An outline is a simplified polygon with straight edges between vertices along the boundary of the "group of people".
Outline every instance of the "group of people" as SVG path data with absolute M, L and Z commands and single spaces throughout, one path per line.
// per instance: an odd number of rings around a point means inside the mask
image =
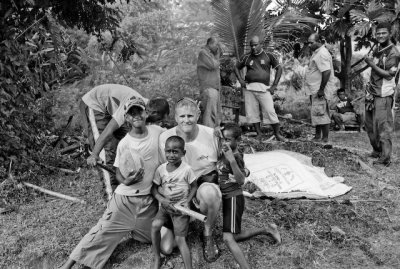
M 277 87 L 282 74 L 282 68 L 274 55 L 263 50 L 262 45 L 258 36 L 254 36 L 250 41 L 250 53 L 244 56 L 236 65 L 234 71 L 240 83 L 244 98 L 247 122 L 253 125 L 257 133 L 257 138 L 261 139 L 262 135 L 261 126 L 261 118 L 263 122 L 272 126 L 275 136 L 278 141 L 287 141 L 280 133 L 280 123 L 274 107 L 272 96 Z M 219 91 L 221 87 L 220 68 L 220 59 L 222 51 L 217 39 L 211 36 L 207 41 L 207 45 L 200 50 L 197 63 L 197 73 L 200 85 L 201 97 L 202 123 L 207 126 L 213 128 L 220 126 L 222 118 L 222 111 Z M 270 87 L 270 75 L 272 67 L 275 71 L 275 77 Z M 262 115 L 260 118 L 260 106 Z
M 190 252 L 186 239 L 188 229 L 189 217 L 177 211 L 174 205 L 178 204 L 206 215 L 202 239 L 204 258 L 211 263 L 219 257 L 219 250 L 214 240 L 213 229 L 222 203 L 223 217 L 223 239 L 241 268 L 250 268 L 237 242 L 261 234 L 271 235 L 279 244 L 281 240 L 276 224 L 268 223 L 263 229 L 245 230 L 240 226 L 245 204 L 242 187 L 249 172 L 238 149 L 242 131 L 236 123 L 227 123 L 221 128 L 222 113 L 219 93 L 220 87 L 219 60 L 222 53 L 217 38 L 208 39 L 205 47 L 199 53 L 197 70 L 201 88 L 201 108 L 196 101 L 186 96 L 175 103 L 175 118 L 177 126 L 170 129 L 163 128 L 163 123 L 169 113 L 169 104 L 163 97 L 148 100 L 129 87 L 113 84 L 102 85 L 94 88 L 82 97 L 80 107 L 83 123 L 88 135 L 92 151 L 87 163 L 94 166 L 100 161 L 99 154 L 105 148 L 104 162 L 117 168 L 112 179 L 113 193 L 104 213 L 98 222 L 83 238 L 72 252 L 68 260 L 61 268 L 70 268 L 77 262 L 92 268 L 102 268 L 122 238 L 130 232 L 136 240 L 153 244 L 154 259 L 152 268 L 161 268 L 161 253 L 168 254 L 177 246 L 181 253 L 186 268 L 191 268 L 192 264 Z M 372 69 L 370 82 L 367 88 L 365 120 L 365 125 L 373 150 L 371 157 L 376 157 L 378 164 L 389 165 L 392 145 L 393 119 L 392 109 L 396 84 L 395 80 L 400 54 L 390 40 L 390 24 L 378 24 L 376 31 L 379 46 L 372 57 L 365 57 L 365 61 Z M 258 136 L 262 136 L 260 125 L 260 106 L 263 119 L 272 126 L 277 140 L 286 140 L 281 136 L 279 120 L 273 106 L 272 96 L 280 79 L 282 69 L 276 57 L 262 49 L 259 37 L 255 36 L 250 41 L 251 52 L 243 57 L 236 65 L 235 72 L 243 91 L 247 120 L 254 125 Z M 316 32 L 308 38 L 309 47 L 313 51 L 305 79 L 305 88 L 311 99 L 311 121 L 315 128 L 314 140 L 327 142 L 331 120 L 326 92 L 333 84 L 333 71 L 332 58 Z M 344 128 L 344 123 L 351 115 L 351 100 L 345 96 L 345 91 L 341 89 L 336 92 L 340 100 L 332 106 L 336 111 L 332 117 L 340 130 Z M 134 167 L 125 167 L 128 163 L 123 159 L 126 151 L 135 156 Z M 270 69 L 275 68 L 275 78 L 270 86 Z M 101 135 L 96 139 L 92 136 L 95 128 Z M 198 124 L 200 117 L 203 124 Z
M 373 149 L 369 157 L 376 158 L 374 164 L 386 166 L 390 165 L 391 161 L 392 145 L 392 137 L 394 122 L 393 110 L 394 104 L 394 99 L 397 89 L 396 75 L 398 74 L 398 68 L 400 61 L 400 54 L 398 50 L 391 41 L 391 23 L 381 23 L 376 26 L 376 38 L 378 45 L 371 55 L 366 55 L 363 60 L 371 69 L 370 81 L 366 87 L 364 125 Z M 305 89 L 310 96 L 311 106 L 311 120 L 315 130 L 314 141 L 328 142 L 331 119 L 330 111 L 326 94 L 328 90 L 332 90 L 334 73 L 332 61 L 332 57 L 329 52 L 322 43 L 320 36 L 316 32 L 308 37 L 308 43 L 310 48 L 313 53 L 310 60 L 305 79 Z M 334 122 L 339 128 L 343 130 L 345 121 L 357 121 L 357 116 L 354 112 L 351 100 L 345 94 L 344 89 L 339 89 L 337 93 L 339 100 L 330 107 L 335 110 L 332 116 Z
M 98 222 L 83 238 L 72 252 L 68 260 L 61 268 L 70 268 L 77 262 L 92 268 L 102 268 L 120 241 L 130 232 L 135 240 L 153 244 L 154 259 L 152 268 L 159 268 L 161 264 L 160 253 L 169 254 L 177 246 L 181 253 L 186 268 L 191 268 L 192 264 L 189 249 L 185 238 L 188 232 L 189 217 L 178 212 L 174 206 L 178 204 L 206 215 L 202 239 L 204 259 L 210 262 L 216 261 L 220 253 L 213 236 L 213 229 L 222 203 L 223 219 L 223 239 L 241 268 L 250 268 L 237 242 L 259 234 L 271 235 L 277 242 L 281 241 L 276 224 L 269 223 L 263 228 L 252 230 L 244 230 L 241 226 L 241 220 L 245 205 L 242 190 L 245 176 L 249 173 L 245 166 L 242 155 L 238 150 L 237 145 L 241 137 L 241 129 L 236 123 L 225 124 L 217 136 L 214 129 L 197 123 L 201 114 L 197 101 L 186 97 L 175 103 L 175 119 L 178 125 L 170 130 L 162 127 L 163 120 L 168 116 L 167 101 L 161 98 L 147 100 L 131 88 L 114 84 L 106 84 L 95 87 L 84 96 L 80 105 L 83 122 L 92 143 L 92 154 L 86 161 L 93 166 L 100 162 L 99 153 L 104 148 L 106 152 L 104 161 L 116 167 L 115 176 L 112 180 L 114 191 L 104 213 Z M 133 167 L 127 167 L 126 152 L 134 155 Z M 95 142 L 92 137 L 93 127 L 102 132 Z M 93 117 L 96 126 L 89 124 Z

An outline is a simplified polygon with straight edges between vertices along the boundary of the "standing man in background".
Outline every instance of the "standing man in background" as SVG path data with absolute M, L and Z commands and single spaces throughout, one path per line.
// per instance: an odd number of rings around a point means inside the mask
M 278 117 L 275 111 L 272 96 L 276 89 L 282 73 L 282 68 L 276 58 L 271 54 L 264 51 L 261 44 L 258 36 L 254 36 L 250 42 L 251 53 L 244 56 L 237 64 L 234 71 L 243 89 L 246 114 L 248 123 L 253 124 L 256 130 L 258 139 L 262 138 L 260 113 L 259 108 L 261 104 L 264 121 L 272 126 L 275 136 L 278 141 L 287 141 L 280 133 L 280 125 Z M 270 73 L 271 67 L 276 69 L 275 78 L 272 85 L 270 87 Z M 245 79 L 243 79 L 239 71 L 245 67 L 247 68 Z
M 201 104 L 202 116 L 202 124 L 209 127 L 214 128 L 220 126 L 222 118 L 222 109 L 220 99 L 220 89 L 221 85 L 220 80 L 220 62 L 219 60 L 222 53 L 218 40 L 214 37 L 209 37 L 205 46 L 201 49 L 198 56 L 197 67 L 197 73 L 200 85 Z
M 377 49 L 373 52 L 373 57 L 366 56 L 364 60 L 367 65 L 371 67 L 371 71 L 370 82 L 366 89 L 365 112 L 365 127 L 373 150 L 369 157 L 378 158 L 374 163 L 386 166 L 390 165 L 391 159 L 392 145 L 392 141 L 391 137 L 393 132 L 394 119 L 392 111 L 394 101 L 395 87 L 396 89 L 395 77 L 398 68 L 400 55 L 398 50 L 390 40 L 391 34 L 391 23 L 382 23 L 377 25 L 376 30 L 376 38 L 379 44 Z
M 311 107 L 311 121 L 313 126 L 315 126 L 315 135 L 312 141 L 320 141 L 325 143 L 328 142 L 329 132 L 331 120 L 330 118 L 329 111 L 328 102 L 325 94 L 334 87 L 334 70 L 332 60 L 332 56 L 322 43 L 320 37 L 317 33 L 314 33 L 309 36 L 308 40 L 309 48 L 313 53 L 310 59 L 308 68 L 307 69 L 305 77 L 305 91 L 310 95 Z

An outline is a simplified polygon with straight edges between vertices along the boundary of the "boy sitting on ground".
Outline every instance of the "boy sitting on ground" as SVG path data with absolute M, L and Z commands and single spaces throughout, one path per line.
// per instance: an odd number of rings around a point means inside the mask
M 152 224 L 152 232 L 151 232 L 154 256 L 154 268 L 160 268 L 160 246 L 161 236 L 160 231 L 163 225 L 172 221 L 173 228 L 176 242 L 181 253 L 185 267 L 187 269 L 192 267 L 190 251 L 187 245 L 185 237 L 187 236 L 190 217 L 186 215 L 183 215 L 174 209 L 173 204 L 178 203 L 188 208 L 188 204 L 196 194 L 197 186 L 196 176 L 190 166 L 182 161 L 182 157 L 186 154 L 184 140 L 178 136 L 171 136 L 166 140 L 165 147 L 165 155 L 167 162 L 163 164 L 157 169 L 153 183 L 154 183 L 152 191 L 153 195 L 161 204 L 160 208 Z M 172 194 L 180 193 L 184 192 L 184 197 L 181 201 L 173 202 L 170 198 Z
M 268 222 L 267 227 L 258 229 L 245 231 L 241 229 L 241 221 L 245 206 L 245 200 L 243 195 L 242 186 L 244 184 L 246 171 L 243 156 L 237 149 L 238 143 L 241 138 L 241 129 L 237 124 L 231 123 L 226 123 L 223 128 L 222 133 L 223 138 L 222 143 L 222 155 L 219 159 L 217 165 L 219 176 L 219 185 L 222 193 L 223 221 L 223 240 L 233 255 L 240 268 L 250 268 L 243 252 L 236 242 L 245 240 L 257 235 L 271 235 L 278 244 L 282 241 L 276 225 Z
M 352 102 L 350 98 L 346 96 L 345 89 L 341 88 L 337 90 L 337 95 L 338 99 L 336 103 L 335 101 L 331 107 L 331 109 L 332 109 L 336 110 L 332 114 L 332 118 L 336 126 L 338 126 L 338 129 L 342 131 L 345 130 L 345 126 L 346 124 L 353 125 L 357 125 L 358 123 L 357 116 L 354 109 Z

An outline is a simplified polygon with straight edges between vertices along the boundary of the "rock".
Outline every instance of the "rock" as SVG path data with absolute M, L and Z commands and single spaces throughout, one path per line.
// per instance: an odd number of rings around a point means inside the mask
M 341 229 L 339 227 L 335 226 L 331 226 L 330 229 L 331 227 L 331 233 L 334 234 L 342 236 L 345 236 L 346 233 Z

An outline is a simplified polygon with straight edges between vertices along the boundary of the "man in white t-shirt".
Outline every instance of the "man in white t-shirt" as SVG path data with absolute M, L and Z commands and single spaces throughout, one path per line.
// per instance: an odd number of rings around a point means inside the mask
M 92 154 L 87 160 L 88 164 L 94 166 L 99 159 L 99 155 L 102 149 L 105 148 L 105 162 L 109 165 L 113 165 L 117 146 L 119 141 L 125 136 L 129 129 L 124 123 L 125 121 L 125 114 L 124 105 L 133 97 L 138 97 L 147 102 L 147 99 L 142 96 L 136 91 L 127 86 L 116 84 L 106 84 L 95 87 L 84 95 L 80 103 L 80 109 L 83 126 L 87 133 Z M 93 135 L 93 131 L 90 124 L 89 114 L 93 112 L 97 128 L 100 135 L 96 142 Z M 113 176 L 111 179 L 111 183 L 115 188 L 118 183 Z
M 184 98 L 177 102 L 175 108 L 175 119 L 179 125 L 162 133 L 159 140 L 160 151 L 163 156 L 165 143 L 170 136 L 177 135 L 183 138 L 186 144 L 185 146 L 186 152 L 183 161 L 189 164 L 198 178 L 198 189 L 196 195 L 195 204 L 197 204 L 200 211 L 208 217 L 205 223 L 203 236 L 204 244 L 203 254 L 206 260 L 210 262 L 215 261 L 218 257 L 219 253 L 212 236 L 212 231 L 221 203 L 221 193 L 218 186 L 218 174 L 216 170 L 216 166 L 218 155 L 218 140 L 214 133 L 214 129 L 201 125 L 197 124 L 200 115 L 200 111 L 195 101 L 189 98 Z M 163 233 L 164 243 L 169 245 L 163 245 L 162 249 L 172 251 L 174 238 L 171 230 Z
M 151 190 L 153 179 L 156 169 L 160 165 L 159 152 L 159 134 L 165 130 L 157 125 L 152 125 L 146 126 L 145 122 L 146 118 L 145 105 L 141 99 L 132 97 L 130 102 L 125 105 L 124 109 L 127 111 L 126 120 L 131 127 L 130 131 L 120 142 L 117 149 L 117 154 L 114 165 L 116 168 L 116 177 L 120 184 L 116 189 L 108 203 L 105 212 L 98 222 L 82 239 L 72 252 L 68 260 L 61 268 L 64 269 L 70 269 L 77 262 L 82 264 L 91 268 L 103 268 L 108 259 L 114 250 L 124 237 L 130 232 L 135 239 L 141 242 L 151 243 L 151 231 L 152 221 L 158 210 L 158 203 L 151 194 Z M 125 167 L 129 157 L 131 157 L 135 167 L 132 172 L 130 167 Z M 125 152 L 132 150 L 132 156 L 127 156 Z M 120 173 L 127 170 L 128 174 L 124 173 Z

